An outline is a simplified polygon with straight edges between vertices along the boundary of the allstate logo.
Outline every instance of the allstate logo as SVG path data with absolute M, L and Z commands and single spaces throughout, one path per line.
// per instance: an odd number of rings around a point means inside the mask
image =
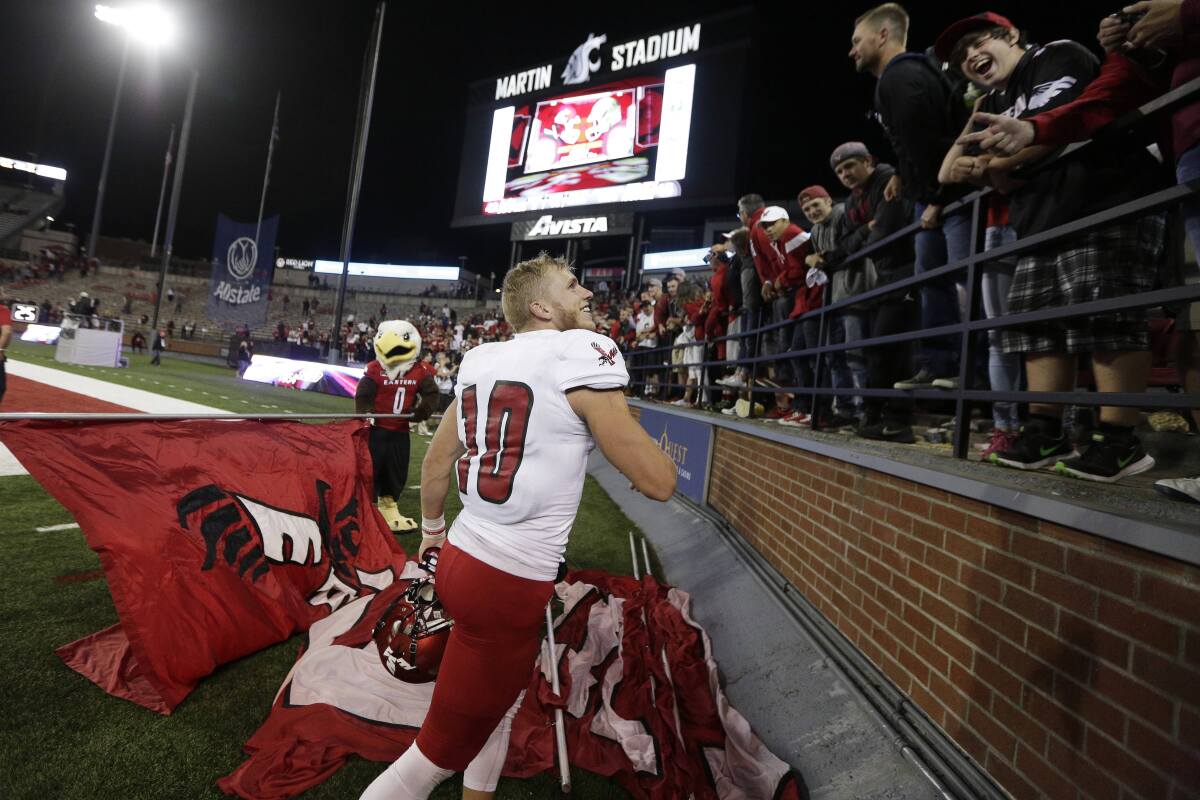
M 238 280 L 244 280 L 252 276 L 257 260 L 257 246 L 254 240 L 248 237 L 239 237 L 230 244 L 227 253 L 227 269 L 231 276 Z

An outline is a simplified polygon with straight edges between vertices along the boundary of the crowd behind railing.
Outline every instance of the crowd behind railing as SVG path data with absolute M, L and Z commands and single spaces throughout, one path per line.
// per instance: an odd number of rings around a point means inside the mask
M 757 411 L 782 425 L 846 430 L 866 439 L 911 443 L 916 404 L 953 409 L 958 453 L 965 456 L 969 401 L 990 400 L 993 427 L 981 457 L 995 464 L 1025 470 L 1049 468 L 1063 475 L 1108 483 L 1150 470 L 1156 462 L 1137 433 L 1145 406 L 1189 410 L 1193 429 L 1200 419 L 1200 271 L 1172 232 L 1182 223 L 1194 251 L 1200 244 L 1200 1 L 1153 0 L 1098 21 L 1103 61 L 1078 42 L 1060 40 L 1035 46 L 1015 23 L 990 11 L 954 22 L 927 52 L 907 52 L 908 13 L 894 3 L 877 6 L 855 21 L 850 55 L 856 69 L 876 78 L 875 109 L 897 161 L 889 165 L 855 140 L 836 147 L 828 158 L 834 193 L 823 178 L 797 192 L 805 228 L 755 193 L 738 200 L 739 226 L 711 249 L 712 274 L 703 286 L 681 271 L 645 282 L 633 296 L 598 299 L 603 329 L 624 347 L 639 393 L 687 406 L 701 404 L 748 417 Z M 1155 488 L 1174 498 L 1200 503 L 1200 477 L 1160 479 Z M 1088 384 L 1104 395 L 1092 419 L 1063 412 Z M 1129 125 L 1124 117 L 1147 103 L 1159 127 Z M 1144 394 L 1154 384 L 1183 389 L 1183 395 Z M 1094 136 L 1085 148 L 1066 147 Z

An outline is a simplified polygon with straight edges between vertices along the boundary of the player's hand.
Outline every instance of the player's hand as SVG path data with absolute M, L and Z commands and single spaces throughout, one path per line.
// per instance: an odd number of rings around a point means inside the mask
M 1182 0 L 1145 0 L 1123 8 L 1126 13 L 1146 13 L 1128 32 L 1128 41 L 1133 48 L 1164 47 L 1177 43 L 1182 36 L 1182 25 L 1181 12 Z
M 1007 156 L 1011 156 L 1034 142 L 1035 128 L 1031 122 L 1002 115 L 998 115 L 975 111 L 971 122 L 977 125 L 987 125 L 984 129 L 961 136 L 956 143 L 962 146 L 977 145 L 981 151 Z
M 893 174 L 886 185 L 884 191 L 884 201 L 890 201 L 895 200 L 900 196 L 901 190 L 901 180 L 899 174 Z
M 423 517 L 421 521 L 422 541 L 418 551 L 418 562 L 422 559 L 426 551 L 432 548 L 441 548 L 447 537 L 444 514 L 436 519 Z

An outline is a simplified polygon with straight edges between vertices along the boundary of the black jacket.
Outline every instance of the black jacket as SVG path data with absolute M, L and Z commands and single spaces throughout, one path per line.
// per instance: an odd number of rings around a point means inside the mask
M 944 156 L 959 135 L 966 120 L 967 110 L 963 97 L 953 97 L 950 83 L 924 54 L 906 53 L 893 59 L 885 68 L 876 85 L 875 98 L 876 111 L 897 157 L 904 196 L 911 200 L 928 203 L 945 204 L 965 194 L 966 188 L 958 186 L 942 186 L 936 179 Z
M 883 199 L 884 188 L 896 170 L 890 164 L 878 163 L 869 181 L 854 190 L 846 202 L 847 215 L 853 227 L 852 231 L 842 240 L 833 256 L 833 263 L 838 263 L 856 252 L 889 236 L 912 222 L 912 202 L 902 197 L 889 201 Z M 876 285 L 882 285 L 912 274 L 913 240 L 907 237 L 870 256 L 874 264 L 877 277 Z

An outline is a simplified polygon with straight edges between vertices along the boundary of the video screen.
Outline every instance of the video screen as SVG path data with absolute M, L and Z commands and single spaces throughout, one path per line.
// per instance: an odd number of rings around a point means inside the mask
M 242 379 L 281 387 L 320 392 L 337 396 L 352 398 L 365 370 L 361 368 L 344 367 L 270 356 L 254 355 Z
M 710 47 L 701 23 L 634 40 L 616 35 L 590 37 L 561 69 L 558 62 L 472 84 L 464 129 L 463 153 L 453 226 L 502 222 L 543 211 L 589 206 L 621 207 L 631 203 L 650 203 L 656 208 L 727 202 L 734 190 L 743 77 L 746 56 L 741 27 L 723 22 L 721 45 Z

